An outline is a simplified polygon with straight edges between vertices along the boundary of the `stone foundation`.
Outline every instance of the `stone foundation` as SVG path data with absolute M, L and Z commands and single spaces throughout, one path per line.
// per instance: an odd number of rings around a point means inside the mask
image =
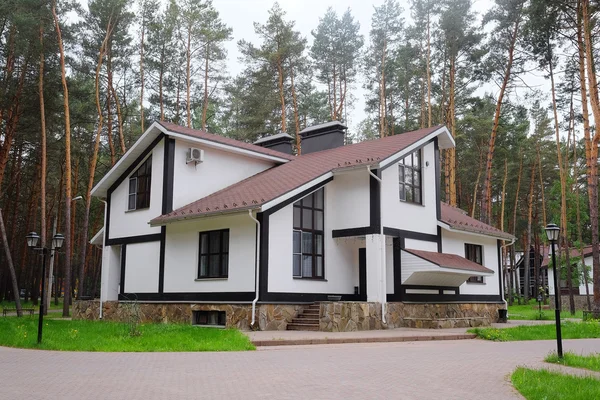
M 103 303 L 103 320 L 126 322 L 131 319 L 132 311 L 132 303 L 139 307 L 139 315 L 142 323 L 177 323 L 192 324 L 192 311 L 226 311 L 226 327 L 233 327 L 243 330 L 249 330 L 252 317 L 252 304 L 218 304 L 168 303 L 134 303 L 109 301 Z M 256 308 L 256 319 L 260 330 L 285 330 L 289 322 L 303 309 L 304 305 L 274 304 L 259 304 Z M 97 320 L 99 316 L 99 300 L 90 301 L 75 301 L 73 305 L 73 319 Z
M 386 323 L 381 320 L 381 303 L 353 302 L 321 302 L 320 307 L 320 331 L 337 332 L 388 329 L 401 327 L 422 328 L 445 328 L 487 326 L 498 320 L 498 309 L 503 308 L 504 304 L 488 303 L 446 303 L 432 304 L 392 302 L 387 304 Z M 103 303 L 103 320 L 126 322 L 131 319 L 132 304 L 139 308 L 133 311 L 138 312 L 142 323 L 177 323 L 192 324 L 192 311 L 202 310 L 226 311 L 226 327 L 233 327 L 243 330 L 249 330 L 251 319 L 251 304 L 137 303 L 111 301 Z M 257 304 L 256 313 L 259 330 L 286 330 L 287 326 L 303 309 L 305 305 L 283 304 Z M 73 307 L 73 319 L 97 320 L 99 315 L 99 300 L 91 301 L 75 301 Z
M 575 307 L 576 310 L 588 310 L 587 300 L 585 294 L 581 295 L 574 295 Z M 570 306 L 569 297 L 568 295 L 561 295 L 561 310 L 569 310 Z M 554 310 L 554 306 L 555 302 L 554 295 L 549 295 L 549 304 L 551 309 Z M 590 293 L 590 302 L 593 307 L 593 294 Z

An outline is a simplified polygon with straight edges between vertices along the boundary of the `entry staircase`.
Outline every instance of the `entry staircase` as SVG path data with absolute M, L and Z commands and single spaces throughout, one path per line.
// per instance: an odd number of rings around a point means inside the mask
M 319 321 L 320 305 L 317 303 L 305 307 L 303 311 L 297 315 L 297 317 L 292 319 L 292 322 L 287 324 L 287 330 L 308 331 L 319 331 L 320 329 Z

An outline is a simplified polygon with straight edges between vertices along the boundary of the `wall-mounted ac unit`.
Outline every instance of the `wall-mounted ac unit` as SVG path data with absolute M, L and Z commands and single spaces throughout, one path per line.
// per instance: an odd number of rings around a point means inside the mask
M 192 162 L 196 164 L 201 163 L 204 161 L 204 150 L 198 148 L 190 147 L 187 152 L 186 164 L 187 163 L 192 163 Z

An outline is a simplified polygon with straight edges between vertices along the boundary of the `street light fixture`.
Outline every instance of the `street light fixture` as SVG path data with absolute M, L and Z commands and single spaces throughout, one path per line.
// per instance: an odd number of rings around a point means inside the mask
M 561 360 L 563 358 L 562 343 L 562 339 L 560 321 L 560 308 L 561 304 L 560 298 L 560 294 L 558 286 L 558 276 L 556 263 L 555 250 L 555 244 L 559 237 L 560 229 L 556 224 L 551 223 L 547 225 L 545 229 L 548 238 L 551 243 L 552 249 L 552 258 L 554 281 L 555 305 L 555 319 L 556 323 L 557 345 L 557 350 L 558 356 Z
M 34 250 L 42 252 L 42 281 L 41 283 L 42 287 L 38 325 L 38 335 L 37 342 L 39 345 L 42 341 L 43 318 L 44 312 L 44 305 L 46 282 L 46 256 L 50 250 L 45 247 L 38 247 L 38 244 L 40 237 L 36 232 L 30 232 L 26 237 L 28 247 Z M 55 234 L 50 245 L 52 250 L 61 248 L 65 239 L 62 234 Z

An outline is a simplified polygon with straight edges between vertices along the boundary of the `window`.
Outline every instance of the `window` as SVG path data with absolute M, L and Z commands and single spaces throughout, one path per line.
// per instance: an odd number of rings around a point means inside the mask
M 226 312 L 222 311 L 193 311 L 193 325 L 202 325 L 225 326 L 226 324 Z
M 482 254 L 482 246 L 473 244 L 465 244 L 465 258 L 478 264 L 483 265 Z M 484 284 L 484 276 L 472 276 L 466 281 L 469 283 L 479 283 Z
M 403 159 L 399 162 L 399 200 L 413 203 L 422 204 L 422 193 L 421 156 L 421 151 L 417 150 Z
M 225 230 L 220 230 L 204 232 L 200 232 L 200 253 L 197 279 L 216 278 L 228 278 L 228 263 L 229 241 L 229 229 Z
M 148 208 L 150 204 L 151 173 L 152 165 L 152 157 L 149 157 L 129 178 L 128 210 L 134 210 Z
M 324 260 L 323 256 L 324 244 L 324 189 L 322 188 L 317 191 L 293 204 L 293 276 L 300 278 L 324 278 Z

